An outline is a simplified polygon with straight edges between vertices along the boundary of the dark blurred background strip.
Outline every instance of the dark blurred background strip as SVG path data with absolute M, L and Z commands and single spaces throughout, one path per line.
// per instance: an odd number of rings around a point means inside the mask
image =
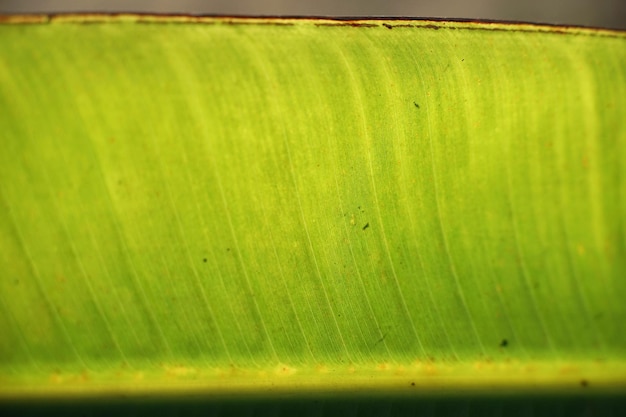
M 0 13 L 26 13 L 95 12 L 191 13 L 192 14 L 298 16 L 399 16 L 507 20 L 569 25 L 578 25 L 622 29 L 626 29 L 626 0 L 423 0 L 319 0 L 315 1 L 293 0 L 79 0 L 0 0 Z

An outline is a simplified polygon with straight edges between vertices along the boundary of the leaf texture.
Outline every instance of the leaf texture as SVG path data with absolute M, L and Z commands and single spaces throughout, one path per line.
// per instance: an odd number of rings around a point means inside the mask
M 75 16 L 60 16 L 33 23 L 7 21 L 0 25 L 0 367 L 0 397 L 194 392 L 241 395 L 274 392 L 388 392 L 412 394 L 459 390 L 606 390 L 623 393 L 626 388 L 626 166 L 622 161 L 626 153 L 626 37 L 623 32 L 516 25 L 414 21 L 361 21 Z

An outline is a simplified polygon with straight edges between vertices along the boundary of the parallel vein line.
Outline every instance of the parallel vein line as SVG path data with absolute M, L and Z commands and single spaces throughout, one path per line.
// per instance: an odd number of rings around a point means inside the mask
M 436 303 L 429 277 L 426 275 L 426 271 L 422 254 L 420 250 L 417 250 L 417 261 L 424 277 L 423 281 L 430 301 L 432 304 L 432 308 L 438 320 L 441 331 L 442 330 L 447 342 L 446 344 L 450 349 L 455 358 L 459 357 L 456 347 L 451 342 L 450 336 L 448 332 L 448 328 L 442 318 L 439 310 L 438 303 Z M 419 242 L 419 238 L 416 232 L 414 212 L 413 210 L 407 210 L 407 215 L 409 222 L 411 233 L 415 242 Z M 392 112 L 392 116 L 397 130 L 399 131 L 399 122 L 395 116 L 396 112 Z M 405 196 L 409 195 L 405 182 L 402 187 Z M 391 79 L 386 69 L 387 79 Z M 402 164 L 402 170 L 404 171 L 405 164 Z M 378 48 L 378 46 L 373 43 L 371 44 Z M 421 79 L 421 74 L 419 76 Z
M 357 273 L 358 280 L 364 297 L 367 303 L 367 307 L 375 325 L 378 331 L 378 337 L 383 339 L 384 335 L 376 315 L 375 314 L 371 304 L 370 299 L 367 293 L 362 275 L 355 256 L 350 237 L 348 228 L 344 220 L 343 223 L 345 235 L 347 240 L 352 262 Z M 335 180 L 336 190 L 341 212 L 344 213 L 344 206 L 341 198 L 339 185 L 336 175 Z M 391 358 L 391 353 L 389 350 L 387 343 L 383 343 L 383 344 L 387 353 Z M 370 352 L 372 352 L 373 347 L 369 343 L 368 346 Z M 362 331 L 361 334 L 364 342 L 367 342 Z
M 169 204 L 171 211 L 175 216 L 177 228 L 184 243 L 182 243 L 189 267 L 193 270 L 194 280 L 199 291 L 203 303 L 207 308 L 216 327 L 220 341 L 224 347 L 229 359 L 232 363 L 232 359 L 221 330 L 215 318 L 215 315 L 212 307 L 208 300 L 204 287 L 201 281 L 194 261 L 190 253 L 188 243 L 189 240 L 186 235 L 183 229 L 180 218 L 179 211 L 173 201 L 171 193 L 171 188 L 164 172 L 163 163 L 160 154 L 161 148 L 156 144 L 155 144 L 158 154 L 157 156 L 158 162 L 157 162 L 161 172 L 161 177 L 166 189 Z M 188 166 L 184 149 L 181 151 L 185 160 L 183 171 L 184 170 L 186 174 L 188 170 Z M 187 183 L 191 188 L 191 184 L 187 173 Z M 194 195 L 194 199 L 197 206 L 197 202 Z
M 300 333 L 304 341 L 308 351 L 313 361 L 316 361 L 316 357 L 312 350 L 296 308 L 291 295 L 291 292 L 287 284 L 283 267 L 282 262 L 279 257 L 277 248 L 273 237 L 272 228 L 268 227 L 268 233 L 273 253 L 276 260 L 276 264 L 279 270 L 280 279 L 288 299 L 290 307 L 295 318 Z M 268 224 L 267 214 L 264 203 L 261 207 L 263 219 L 265 224 Z
M 203 287 L 199 281 L 199 277 L 196 275 L 199 284 L 201 288 L 201 293 L 204 301 L 209 311 L 211 318 L 215 324 L 221 343 L 230 362 L 233 363 L 232 355 L 224 337 L 222 330 L 219 325 L 212 307 L 207 298 Z M 192 192 L 192 197 L 200 223 L 201 230 L 205 241 L 209 241 L 206 229 L 204 216 L 202 216 L 202 211 L 199 204 L 199 199 L 194 189 L 193 188 L 191 178 L 189 174 L 189 169 L 184 169 L 187 180 Z M 185 167 L 189 166 L 186 149 L 183 147 L 182 151 L 181 151 Z M 216 260 L 214 251 L 212 248 L 211 253 L 212 262 L 215 266 Z M 220 281 L 223 284 L 222 272 L 218 270 Z
M 217 183 L 219 190 L 230 233 L 234 243 L 237 257 L 243 272 L 249 294 L 252 296 L 253 292 L 249 276 L 242 254 L 237 236 L 234 229 L 227 200 L 224 191 L 219 171 L 216 166 L 213 166 L 214 174 L 216 175 Z M 257 301 L 255 297 L 252 297 L 253 304 L 260 319 L 262 328 L 266 339 L 270 346 L 271 352 L 275 360 L 279 360 L 278 355 L 266 326 L 264 316 L 262 313 Z
M 422 354 L 426 354 L 425 350 L 411 314 L 403 294 L 390 252 L 387 237 L 385 233 L 384 226 L 380 210 L 380 204 L 377 191 L 371 153 L 369 147 L 371 141 L 366 123 L 365 111 L 358 84 L 350 63 L 342 50 L 338 50 L 344 63 L 346 69 L 351 79 L 353 88 L 353 92 L 357 99 L 360 117 L 363 123 L 362 127 L 368 163 L 370 181 L 379 225 L 387 259 L 391 269 L 394 282 L 403 310 L 411 326 L 413 334 L 417 341 Z
M 435 158 L 432 140 L 432 122 L 430 112 L 426 107 L 425 111 L 428 123 L 428 136 L 431 170 L 433 177 L 433 187 L 435 195 L 435 205 L 437 213 L 438 225 L 448 261 L 448 265 L 453 276 L 457 290 L 474 335 L 480 346 L 483 354 L 485 354 L 484 345 L 479 335 L 473 318 L 468 307 L 463 290 L 460 284 L 457 272 L 451 257 L 449 246 L 443 225 L 443 221 L 440 206 L 440 197 L 438 187 L 438 181 L 437 170 L 435 164 Z M 424 84 L 424 79 L 418 62 L 416 62 L 416 69 L 419 74 L 418 76 L 422 85 L 422 90 L 427 91 Z
M 60 330 L 70 349 L 74 354 L 77 359 L 85 369 L 89 369 L 83 358 L 77 350 L 68 332 L 63 320 L 53 304 L 48 297 L 46 292 L 43 287 L 40 273 L 23 239 L 21 230 L 18 223 L 12 214 L 11 210 L 9 208 L 8 214 L 14 226 L 21 248 L 27 259 L 40 295 L 57 326 Z M 2 197 L 4 201 L 7 201 L 3 192 Z
M 162 342 L 168 356 L 172 357 L 172 350 L 166 337 L 152 310 L 146 294 L 145 290 L 133 261 L 130 257 L 131 252 L 126 241 L 133 243 L 131 236 L 124 233 L 119 221 L 120 213 L 117 207 L 114 203 L 113 197 L 109 186 L 107 182 L 103 181 L 103 187 L 106 191 L 106 203 L 114 223 L 115 231 L 123 250 L 127 264 L 131 270 L 132 284 L 138 292 L 137 295 L 147 316 L 153 327 L 157 330 L 159 338 Z M 102 164 L 96 154 L 94 157 L 102 171 Z
M 521 250 L 519 243 L 519 235 L 517 221 L 517 217 L 515 213 L 514 206 L 512 199 L 512 190 L 510 169 L 509 164 L 505 164 L 506 168 L 507 182 L 507 197 L 509 208 L 511 215 L 511 224 L 513 229 L 516 255 L 517 255 L 520 261 L 522 275 L 527 292 L 529 293 L 533 308 L 538 319 L 541 330 L 549 346 L 550 350 L 554 353 L 556 352 L 552 338 L 547 330 L 547 329 L 543 315 L 539 310 L 535 295 L 531 288 L 530 280 L 528 274 L 525 258 Z M 507 146 L 507 154 L 509 154 Z
M 185 83 L 185 87 L 189 92 L 187 100 L 193 104 L 190 107 L 190 112 L 193 116 L 193 120 L 200 126 L 200 130 L 204 133 L 205 144 L 208 148 L 212 147 L 207 139 L 214 135 L 218 137 L 224 137 L 223 131 L 223 127 L 220 125 L 211 129 L 207 126 L 205 116 L 201 111 L 204 107 L 198 99 L 195 86 L 202 83 L 196 78 L 190 78 L 189 73 L 185 67 L 182 68 L 177 64 L 183 61 L 173 58 L 168 61 L 179 76 L 179 80 Z M 213 245 L 209 245 L 210 249 L 210 256 L 208 256 L 217 275 L 222 290 L 224 294 L 228 293 L 227 286 L 218 262 L 219 255 L 215 251 Z M 231 351 L 218 322 L 217 317 L 210 303 L 206 303 L 210 315 L 214 321 L 222 344 L 231 363 L 234 363 Z M 235 326 L 245 349 L 248 353 L 247 357 L 251 359 L 253 364 L 258 365 L 250 348 L 245 335 L 238 320 L 233 320 L 232 325 Z M 201 224 L 203 236 L 206 242 L 210 242 L 209 236 L 207 235 L 205 218 L 202 214 L 199 204 L 199 200 L 194 190 L 194 201 L 196 201 L 196 207 Z M 215 209 L 214 201 L 205 194 L 203 196 L 207 206 Z M 233 317 L 236 316 L 232 303 L 226 302 L 227 307 Z M 186 167 L 188 163 L 187 152 L 183 150 L 183 155 Z M 208 161 L 212 168 L 213 174 L 218 169 L 213 166 L 216 162 Z M 215 152 L 205 152 L 203 156 L 207 157 Z M 188 183 L 191 184 L 188 172 L 186 169 Z M 219 105 L 219 101 L 212 101 L 212 103 Z
M 501 311 L 507 323 L 512 336 L 516 340 L 521 340 L 518 335 L 518 332 L 511 319 L 511 315 L 501 291 L 496 291 L 497 299 L 501 309 Z M 487 72 L 488 78 L 496 80 L 506 79 L 507 75 L 506 68 L 504 69 L 500 66 L 489 66 Z M 499 85 L 495 83 L 490 83 L 496 102 L 507 102 L 508 98 L 499 86 Z M 521 352 L 528 358 L 530 357 L 526 344 L 522 343 L 520 347 Z M 498 284 L 497 278 L 494 277 L 494 273 L 492 270 L 491 277 L 491 283 L 495 289 Z M 466 87 L 469 91 L 471 90 L 470 86 L 465 75 L 466 70 L 464 69 L 462 74 Z M 501 117 L 497 116 L 495 117 L 498 119 Z
M 12 312 L 15 309 L 9 309 L 4 300 L 4 297 L 0 297 L 0 309 L 2 312 L 2 314 L 7 320 L 10 324 L 10 327 L 14 329 L 19 336 L 18 336 L 21 340 L 21 345 L 26 352 L 29 360 L 36 370 L 42 374 L 43 370 L 38 361 L 36 361 L 31 348 L 30 343 L 28 343 L 28 339 L 25 334 L 23 326 L 20 326 L 18 321 Z M 6 337 L 6 333 L 2 336 Z
M 293 184 L 301 222 L 307 239 L 308 248 L 313 260 L 317 277 L 324 295 L 326 304 L 330 310 L 334 325 L 338 334 L 346 356 L 352 361 L 334 311 L 332 304 L 328 295 L 328 291 L 324 282 L 315 252 L 311 239 L 309 229 L 305 218 L 300 195 L 300 191 L 295 176 L 295 172 L 285 125 L 283 123 L 282 128 L 282 137 L 285 147 L 288 159 L 289 172 Z M 259 66 L 262 70 L 267 80 L 272 80 L 264 62 L 263 58 L 259 56 L 259 52 L 255 48 L 250 48 L 251 54 L 255 55 Z M 271 102 L 276 105 L 275 101 Z
M 102 319 L 105 325 L 106 330 L 110 337 L 114 345 L 124 362 L 128 363 L 127 357 L 121 348 L 117 337 L 113 331 L 110 322 L 103 309 L 101 304 L 95 295 L 90 277 L 86 272 L 84 264 L 79 255 L 73 237 L 69 232 L 65 220 L 60 216 L 55 197 L 51 198 L 54 209 L 57 215 L 57 219 L 61 225 L 65 236 L 71 248 L 72 256 L 75 260 L 80 270 L 87 288 L 89 296 L 91 299 L 99 315 Z
M 166 352 L 171 357 L 172 351 L 168 341 L 163 332 L 163 331 L 152 310 L 146 294 L 145 290 L 133 261 L 131 257 L 127 242 L 132 240 L 131 236 L 124 233 L 120 224 L 120 213 L 117 206 L 115 205 L 112 193 L 108 184 L 105 180 L 105 175 L 102 162 L 97 152 L 93 152 L 93 147 L 90 147 L 90 156 L 99 168 L 99 179 L 102 186 L 106 191 L 105 198 L 106 204 L 114 225 L 115 232 L 122 247 L 125 260 L 131 271 L 131 282 L 137 291 L 137 295 L 150 323 L 156 330 Z M 82 120 L 85 121 L 91 119 L 83 114 L 83 106 L 77 106 L 79 109 L 79 113 Z

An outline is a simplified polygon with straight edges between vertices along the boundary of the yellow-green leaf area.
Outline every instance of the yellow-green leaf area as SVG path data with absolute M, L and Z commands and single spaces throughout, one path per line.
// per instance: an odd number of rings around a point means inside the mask
M 626 36 L 621 32 L 496 24 L 408 21 L 360 21 L 77 17 L 60 16 L 37 23 L 4 22 L 0 32 L 0 396 L 93 395 L 115 392 L 163 393 L 357 392 L 443 392 L 454 389 L 579 390 L 585 387 L 623 392 L 626 387 L 626 166 L 622 161 L 626 153 Z

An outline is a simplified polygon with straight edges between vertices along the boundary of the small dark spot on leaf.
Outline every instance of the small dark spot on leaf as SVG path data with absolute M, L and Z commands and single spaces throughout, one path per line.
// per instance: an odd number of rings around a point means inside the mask
M 415 386 L 415 382 L 411 382 L 411 386 Z
M 394 27 L 386 23 L 382 23 L 384 24 L 382 25 L 388 29 L 392 29 Z
M 363 226 L 362 230 L 366 230 L 369 226 L 369 223 L 367 223 Z
M 464 60 L 464 58 L 460 60 L 463 62 Z
M 418 103 L 414 102 L 412 103 L 416 106 L 415 107 L 419 109 L 420 107 Z
M 386 333 L 378 340 L 377 341 L 374 345 L 375 346 L 379 343 L 383 342 L 385 339 L 387 335 L 387 333 Z
M 226 248 L 226 249 L 229 253 L 230 249 L 230 248 Z
M 500 347 L 507 347 L 508 345 L 508 340 L 506 339 L 502 339 L 502 341 L 500 343 Z
M 589 383 L 586 379 L 582 379 L 580 382 L 580 384 L 582 387 L 586 387 L 590 384 Z
M 203 262 L 206 263 L 207 262 L 207 258 L 203 258 Z

